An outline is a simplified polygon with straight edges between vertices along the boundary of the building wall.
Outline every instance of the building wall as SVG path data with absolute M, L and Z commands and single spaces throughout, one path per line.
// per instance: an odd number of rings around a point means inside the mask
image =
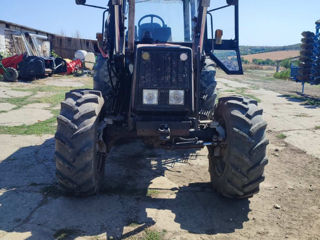
M 77 50 L 85 50 L 89 52 L 94 52 L 94 45 L 96 41 L 92 40 L 83 39 L 60 36 L 52 35 L 48 38 L 50 38 L 51 45 L 51 49 L 57 54 L 62 57 L 65 58 L 73 59 L 74 55 Z
M 5 35 L 4 31 L 5 27 L 5 24 L 1 23 L 0 24 L 0 53 L 1 53 L 5 52 L 6 48 L 5 47 Z
M 26 49 L 21 37 L 21 33 L 26 32 L 48 37 L 49 34 L 45 32 L 14 24 L 6 22 L 1 22 L 0 20 L 0 52 L 2 52 L 11 55 L 20 54 L 26 52 Z
M 5 52 L 11 55 L 19 54 L 19 52 L 16 48 L 17 45 L 12 35 L 13 31 L 22 32 L 27 32 L 45 36 L 47 37 L 51 44 L 51 48 L 55 53 L 64 58 L 68 58 L 73 59 L 74 57 L 74 53 L 78 50 L 85 50 L 90 52 L 94 52 L 94 45 L 96 41 L 94 40 L 83 39 L 60 36 L 42 31 L 23 26 L 16 24 L 3 21 L 0 20 L 0 52 Z

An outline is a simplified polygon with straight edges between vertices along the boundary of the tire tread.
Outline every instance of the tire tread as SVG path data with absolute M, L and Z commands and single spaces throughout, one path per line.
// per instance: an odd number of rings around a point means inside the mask
M 227 145 L 222 158 L 225 164 L 224 172 L 219 176 L 215 171 L 214 164 L 217 159 L 214 155 L 214 149 L 209 146 L 209 170 L 213 187 L 224 196 L 231 198 L 245 198 L 250 197 L 259 191 L 259 185 L 264 179 L 264 169 L 268 162 L 266 155 L 266 148 L 269 142 L 265 135 L 267 124 L 262 118 L 263 110 L 258 107 L 257 101 L 235 95 L 220 98 L 215 112 L 215 119 L 225 125 L 227 133 Z

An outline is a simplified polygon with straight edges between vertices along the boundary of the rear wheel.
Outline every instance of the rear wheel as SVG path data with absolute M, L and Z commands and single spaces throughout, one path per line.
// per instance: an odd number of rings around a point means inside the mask
M 226 139 L 224 144 L 219 147 L 209 147 L 209 170 L 213 187 L 224 196 L 232 198 L 245 198 L 250 197 L 259 191 L 259 185 L 264 179 L 264 168 L 268 161 L 266 157 L 266 148 L 269 143 L 265 136 L 265 132 L 267 124 L 262 118 L 262 110 L 257 107 L 257 101 L 235 96 L 220 98 L 216 109 L 214 118 L 225 128 L 226 134 Z
M 19 76 L 18 72 L 15 68 L 9 67 L 10 68 L 6 68 L 6 72 L 4 74 L 4 80 L 10 82 L 16 82 L 18 80 L 18 76 Z
M 83 69 L 81 68 L 77 68 L 73 74 L 75 77 L 80 77 L 84 75 L 85 74 Z
M 202 118 L 209 118 L 213 115 L 215 102 L 217 97 L 216 88 L 217 83 L 215 79 L 216 71 L 213 60 L 207 59 L 206 59 L 204 68 L 203 69 L 201 73 L 200 86 L 200 114 Z
M 67 193 L 74 195 L 91 195 L 99 192 L 104 174 L 104 166 L 106 155 L 101 142 L 102 136 L 99 127 L 99 123 L 100 113 L 103 106 L 104 102 L 101 92 L 93 90 L 74 90 L 66 94 L 66 98 L 61 104 L 61 111 L 58 117 L 58 122 L 57 131 L 55 135 L 56 145 L 55 151 L 56 171 L 57 178 L 60 185 Z
M 97 90 L 101 91 L 103 96 L 105 100 L 104 109 L 104 111 L 109 113 L 112 112 L 114 106 L 115 92 L 115 87 L 118 83 L 113 71 L 109 68 L 111 67 L 109 63 L 108 64 L 108 59 L 104 58 L 100 55 L 97 58 L 96 64 L 94 70 L 94 89 Z

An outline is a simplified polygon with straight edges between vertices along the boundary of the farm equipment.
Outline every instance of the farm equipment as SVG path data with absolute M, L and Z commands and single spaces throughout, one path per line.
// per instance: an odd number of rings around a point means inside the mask
M 303 32 L 302 35 L 303 36 L 302 40 L 300 55 L 300 63 L 298 68 L 292 65 L 291 68 L 291 79 L 298 81 L 302 83 L 302 93 L 304 93 L 304 86 L 305 82 L 315 85 L 320 84 L 320 19 L 316 23 L 316 31 L 315 33 L 308 31 Z M 296 75 L 296 70 L 298 72 Z
M 23 54 L 21 55 L 17 55 L 3 59 L 1 55 L 0 56 L 0 74 L 2 74 L 4 78 L 4 82 L 5 81 L 13 82 L 18 80 L 19 75 L 17 70 L 18 66 L 19 63 L 23 61 L 24 56 Z
M 215 71 L 216 65 L 229 74 L 243 74 L 239 49 L 238 0 L 227 0 L 226 5 L 209 10 L 210 0 L 191 1 L 187 0 L 175 1 L 134 1 L 110 0 L 103 16 L 103 32 L 97 35 L 100 54 L 97 60 L 94 76 L 94 89 L 73 90 L 67 93 L 65 99 L 62 103 L 55 136 L 56 146 L 55 153 L 56 173 L 59 184 L 67 193 L 78 196 L 95 194 L 100 190 L 104 174 L 106 157 L 113 145 L 121 139 L 143 138 L 157 147 L 168 149 L 197 149 L 208 147 L 209 171 L 213 188 L 224 196 L 232 198 L 247 198 L 258 192 L 260 183 L 264 180 L 264 168 L 268 161 L 266 157 L 266 148 L 268 144 L 265 133 L 267 124 L 262 118 L 262 109 L 257 106 L 257 101 L 239 96 L 220 97 L 217 102 Z M 213 13 L 224 8 L 234 8 L 234 39 L 228 40 L 222 39 L 223 30 L 218 29 L 213 33 Z M 157 9 L 151 14 L 144 15 L 147 9 Z M 76 0 L 77 4 L 86 4 L 86 0 Z M 233 52 L 232 58 L 223 51 Z M 172 18 L 166 14 L 170 11 L 174 13 Z M 180 32 L 173 28 L 183 26 Z M 228 60 L 236 61 L 230 65 Z
M 42 78 L 47 76 L 51 76 L 53 74 L 63 73 L 67 72 L 66 62 L 61 58 L 46 57 L 30 56 L 25 56 L 18 66 L 19 74 L 21 79 L 29 81 L 34 79 L 37 78 Z
M 73 74 L 79 71 L 80 68 L 81 70 L 82 66 L 82 61 L 80 59 L 77 59 L 67 62 L 67 70 L 66 74 Z
M 73 71 L 74 76 L 79 77 L 79 76 L 88 75 L 92 75 L 93 73 L 93 69 L 96 61 L 96 57 L 94 53 L 92 52 L 88 52 L 83 50 L 79 50 L 75 52 L 75 58 L 77 62 L 78 63 L 79 63 L 80 60 L 80 64 L 77 65 L 74 72 Z
M 320 84 L 320 21 L 319 19 L 316 23 L 316 31 L 314 40 L 313 57 L 313 63 L 311 73 L 312 79 L 312 83 L 315 84 Z

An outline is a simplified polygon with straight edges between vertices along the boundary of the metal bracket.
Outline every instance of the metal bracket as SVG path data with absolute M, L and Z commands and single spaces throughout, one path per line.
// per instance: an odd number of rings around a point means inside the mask
M 111 116 L 105 117 L 103 121 L 106 122 L 106 125 L 113 125 L 113 123 L 119 121 L 117 122 L 122 121 L 124 120 L 123 116 L 119 115 L 117 116 Z
M 224 141 L 226 137 L 225 129 L 217 122 L 215 121 L 213 121 L 211 122 L 209 127 L 215 129 L 218 134 L 218 136 L 217 140 L 220 142 Z
M 170 140 L 171 136 L 171 135 L 170 129 L 167 124 L 164 124 L 160 126 L 158 130 L 160 134 L 160 140 L 162 141 L 166 141 Z
M 99 123 L 98 127 L 97 131 L 98 129 L 98 137 L 97 142 L 98 152 L 106 154 L 107 152 L 107 147 L 104 141 L 103 136 L 103 132 L 105 131 L 103 131 L 107 125 L 107 121 L 105 119 Z

